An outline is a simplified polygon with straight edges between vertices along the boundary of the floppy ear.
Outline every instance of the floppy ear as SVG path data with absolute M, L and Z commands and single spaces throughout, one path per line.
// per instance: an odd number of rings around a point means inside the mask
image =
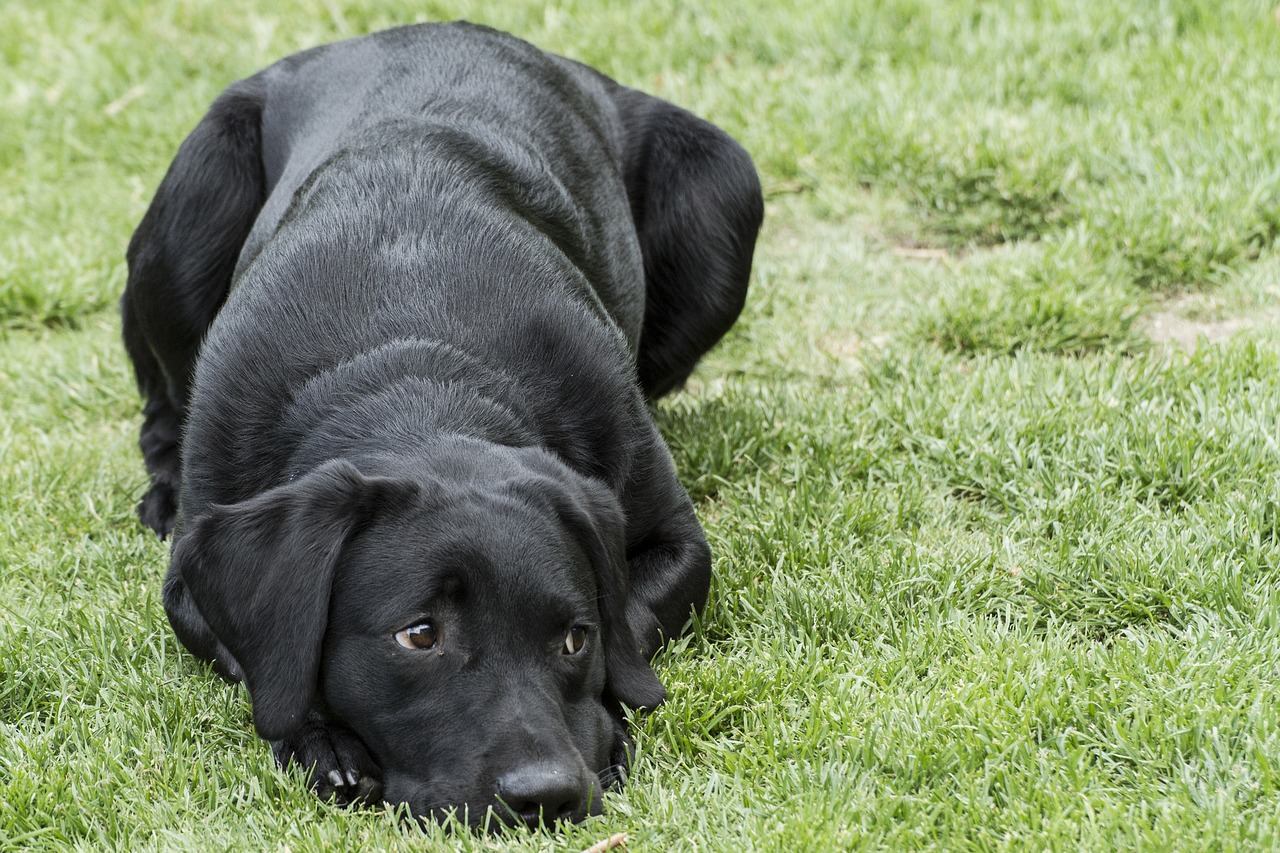
M 354 531 L 384 502 L 409 498 L 417 489 L 411 482 L 364 476 L 348 461 L 329 462 L 298 480 L 233 505 L 215 505 L 196 519 L 173 547 L 171 573 L 179 573 L 198 609 L 216 636 L 239 662 L 252 701 L 255 726 L 262 738 L 276 741 L 292 733 L 305 721 L 312 704 L 318 680 L 321 647 L 327 624 L 331 583 L 341 550 Z
M 638 709 L 653 709 L 665 700 L 665 689 L 646 659 L 627 616 L 628 576 L 624 537 L 625 523 L 622 511 L 615 497 L 601 484 L 573 473 L 569 499 L 561 509 L 565 519 L 579 536 L 595 570 L 606 660 L 606 689 L 621 704 Z

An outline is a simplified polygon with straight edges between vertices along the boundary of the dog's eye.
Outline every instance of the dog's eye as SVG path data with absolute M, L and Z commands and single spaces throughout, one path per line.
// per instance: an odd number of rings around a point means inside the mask
M 395 638 L 402 647 L 412 650 L 431 649 L 437 642 L 437 632 L 435 626 L 429 622 L 425 622 L 395 633 Z
M 580 626 L 575 626 L 567 633 L 562 653 L 569 655 L 578 653 L 584 647 L 586 638 L 586 629 Z

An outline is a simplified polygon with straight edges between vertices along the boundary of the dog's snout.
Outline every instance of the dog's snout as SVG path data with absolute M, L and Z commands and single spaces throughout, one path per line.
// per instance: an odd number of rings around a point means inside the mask
M 497 782 L 497 796 L 508 812 L 508 820 L 535 826 L 541 822 L 549 825 L 555 821 L 581 819 L 590 810 L 598 811 L 599 793 L 582 772 L 570 766 L 556 762 L 539 762 L 525 765 L 504 774 Z

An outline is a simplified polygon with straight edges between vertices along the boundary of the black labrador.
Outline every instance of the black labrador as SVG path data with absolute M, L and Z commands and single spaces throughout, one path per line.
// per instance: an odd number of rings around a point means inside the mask
M 185 140 L 129 245 L 122 332 L 145 402 L 140 444 L 152 482 L 138 509 L 144 523 L 174 542 L 162 600 L 184 647 L 250 691 L 255 726 L 282 765 L 300 764 L 321 796 L 406 803 L 414 815 L 534 823 L 598 814 L 603 791 L 623 779 L 629 746 L 621 707 L 652 708 L 665 697 L 648 659 L 706 602 L 710 568 L 708 545 L 645 400 L 676 388 L 740 314 L 763 210 L 759 183 L 749 155 L 725 133 L 689 113 L 498 31 L 460 23 L 404 27 L 296 54 L 228 88 Z

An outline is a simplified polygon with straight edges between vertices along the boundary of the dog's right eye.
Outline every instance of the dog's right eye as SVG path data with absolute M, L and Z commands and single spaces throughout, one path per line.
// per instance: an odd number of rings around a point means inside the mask
M 435 646 L 438 638 L 435 626 L 429 622 L 425 622 L 402 630 L 395 634 L 396 641 L 404 648 L 412 650 L 420 650 L 429 649 Z
M 564 645 L 562 648 L 562 654 L 570 655 L 574 655 L 581 651 L 585 644 L 586 640 L 586 629 L 581 626 L 574 626 L 566 636 Z

